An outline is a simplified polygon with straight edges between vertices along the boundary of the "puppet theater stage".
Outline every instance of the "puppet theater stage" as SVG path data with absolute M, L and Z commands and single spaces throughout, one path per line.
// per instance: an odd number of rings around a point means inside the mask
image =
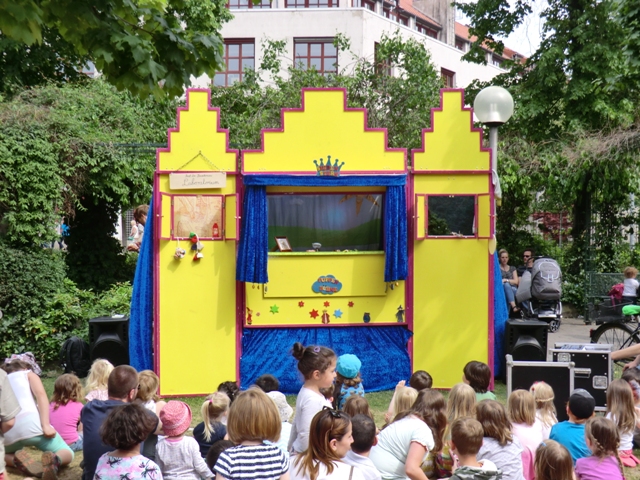
M 442 89 L 440 107 L 431 111 L 431 128 L 422 130 L 422 149 L 412 151 L 409 164 L 406 149 L 388 148 L 386 129 L 367 128 L 367 110 L 348 108 L 345 89 L 303 89 L 300 109 L 282 109 L 280 129 L 262 131 L 262 150 L 230 150 L 227 131 L 220 128 L 220 110 L 211 106 L 209 90 L 189 89 L 186 106 L 178 109 L 177 128 L 168 131 L 168 148 L 158 150 L 152 202 L 134 284 L 129 335 L 131 364 L 139 370 L 151 368 L 160 376 L 162 396 L 211 394 L 222 381 L 235 380 L 245 389 L 266 372 L 278 377 L 284 393 L 296 393 L 303 384 L 290 351 L 294 342 L 326 345 L 338 353 L 355 353 L 362 361 L 362 380 L 367 391 L 390 389 L 420 368 L 432 374 L 435 388 L 449 388 L 461 380 L 463 366 L 472 359 L 494 365 L 494 352 L 502 349 L 493 339 L 500 338 L 507 313 L 495 253 L 493 189 L 489 149 L 482 147 L 482 130 L 473 127 L 472 109 L 464 107 L 463 90 Z

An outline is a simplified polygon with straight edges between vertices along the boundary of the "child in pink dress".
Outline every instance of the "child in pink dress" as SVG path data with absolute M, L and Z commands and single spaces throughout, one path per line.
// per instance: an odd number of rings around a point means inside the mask
M 618 458 L 617 451 L 620 438 L 617 427 L 612 420 L 602 417 L 593 417 L 586 422 L 585 435 L 588 448 L 592 451 L 592 455 L 588 457 L 580 458 L 576 461 L 575 473 L 578 480 L 624 480 L 622 461 Z
M 83 405 L 80 401 L 82 397 L 82 386 L 78 377 L 72 374 L 64 374 L 57 378 L 54 387 L 54 391 L 49 406 L 50 423 L 62 438 L 73 451 L 81 451 L 83 447 L 83 438 L 81 430 L 80 415 Z

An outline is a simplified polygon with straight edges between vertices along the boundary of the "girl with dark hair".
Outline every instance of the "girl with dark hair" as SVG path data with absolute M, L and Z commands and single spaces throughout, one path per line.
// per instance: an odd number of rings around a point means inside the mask
M 297 341 L 293 347 L 293 355 L 298 361 L 298 369 L 304 378 L 304 383 L 297 396 L 295 414 L 288 449 L 294 453 L 301 453 L 307 449 L 309 442 L 309 430 L 311 422 L 317 412 L 326 406 L 331 408 L 331 404 L 319 390 L 323 388 L 332 387 L 336 374 L 337 357 L 331 349 L 320 346 L 309 346 L 305 347 Z
M 380 432 L 377 443 L 370 452 L 370 458 L 384 479 L 418 479 L 423 480 L 427 478 L 421 467 L 429 451 L 440 452 L 443 446 L 443 436 L 447 421 L 445 410 L 447 404 L 442 394 L 436 390 L 426 389 L 419 392 L 418 396 L 411 409 L 397 414 L 393 422 Z
M 341 461 L 349 451 L 353 442 L 351 419 L 345 413 L 326 407 L 315 415 L 310 426 L 309 447 L 305 452 L 297 456 L 292 462 L 290 473 L 291 480 L 365 480 L 362 471 Z

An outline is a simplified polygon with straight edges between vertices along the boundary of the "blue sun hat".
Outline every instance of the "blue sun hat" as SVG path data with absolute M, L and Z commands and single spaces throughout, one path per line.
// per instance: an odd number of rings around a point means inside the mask
M 360 371 L 362 364 L 358 357 L 352 354 L 343 354 L 338 358 L 336 370 L 342 377 L 349 379 L 355 378 Z

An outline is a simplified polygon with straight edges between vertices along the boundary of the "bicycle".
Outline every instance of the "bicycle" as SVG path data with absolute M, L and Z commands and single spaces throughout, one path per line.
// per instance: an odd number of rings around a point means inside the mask
M 640 323 L 634 328 L 628 325 L 632 321 L 634 317 L 625 317 L 618 320 L 603 323 L 597 328 L 590 332 L 591 343 L 604 344 L 614 345 L 612 351 L 619 350 L 640 343 Z M 621 366 L 633 360 L 633 358 L 628 358 L 615 361 L 615 363 Z

